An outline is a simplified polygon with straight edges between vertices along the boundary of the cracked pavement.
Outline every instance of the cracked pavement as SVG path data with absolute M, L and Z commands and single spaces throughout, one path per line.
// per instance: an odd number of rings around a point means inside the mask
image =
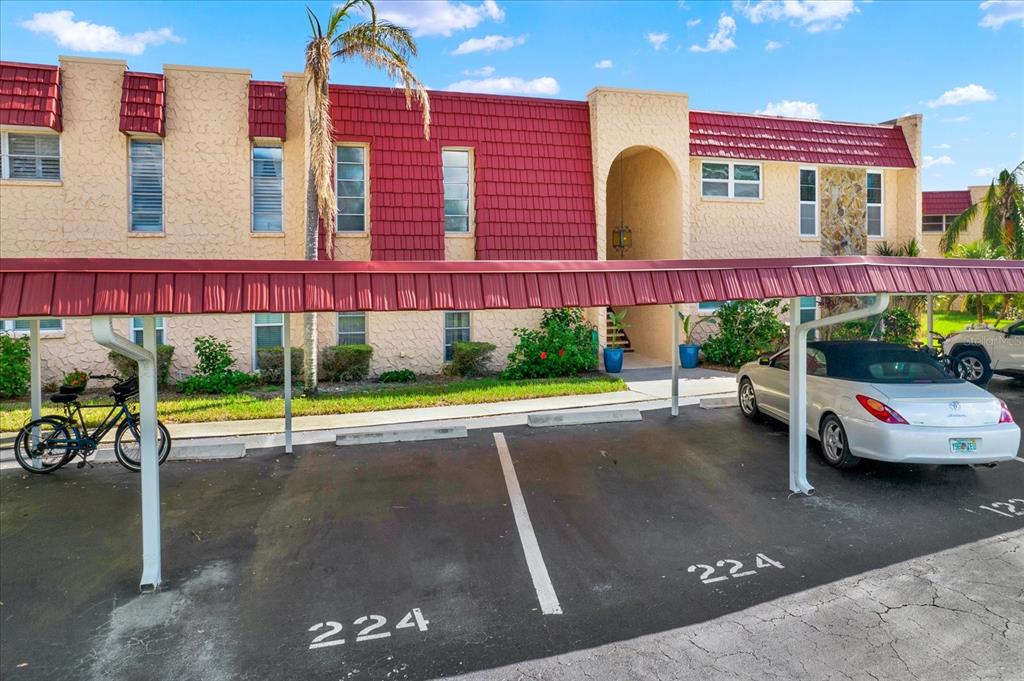
M 814 679 L 856 681 L 884 680 L 959 681 L 1024 679 L 1024 531 L 1018 531 L 891 566 L 784 597 L 700 624 L 580 651 L 456 677 L 460 681 L 600 681 L 700 679 L 706 681 Z

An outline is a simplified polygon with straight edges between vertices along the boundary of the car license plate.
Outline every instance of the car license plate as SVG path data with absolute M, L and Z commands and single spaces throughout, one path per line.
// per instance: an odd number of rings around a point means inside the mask
M 973 453 L 977 451 L 978 447 L 978 440 L 974 438 L 967 438 L 965 439 L 954 439 L 950 440 L 952 453 L 956 454 L 969 453 Z

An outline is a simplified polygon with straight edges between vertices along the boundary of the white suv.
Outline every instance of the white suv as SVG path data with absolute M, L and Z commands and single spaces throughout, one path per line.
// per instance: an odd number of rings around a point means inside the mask
M 1024 380 L 1024 321 L 1018 321 L 1003 329 L 995 329 L 984 326 L 966 329 L 948 336 L 943 343 L 943 352 L 951 361 L 951 366 L 959 377 L 979 385 L 985 385 L 994 373 Z

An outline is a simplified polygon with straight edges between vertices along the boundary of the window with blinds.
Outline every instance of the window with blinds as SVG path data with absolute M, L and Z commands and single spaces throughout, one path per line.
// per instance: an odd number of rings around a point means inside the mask
M 359 145 L 339 145 L 336 149 L 337 213 L 336 232 L 363 232 L 366 228 L 367 181 L 366 156 L 366 147 Z
M 442 153 L 444 193 L 445 233 L 469 233 L 471 224 L 472 184 L 471 154 L 469 149 L 443 148 Z
M 16 320 L 0 320 L 0 332 L 19 334 L 27 334 L 30 330 L 29 320 L 22 319 Z M 64 331 L 63 319 L 48 318 L 50 319 L 40 319 L 40 332 L 48 332 L 55 333 Z
M 258 357 L 258 350 L 264 348 L 283 347 L 283 313 L 255 313 L 253 317 L 253 343 L 254 347 L 253 358 L 253 370 L 259 370 Z
M 131 139 L 129 155 L 130 209 L 130 232 L 163 232 L 163 145 L 161 140 L 139 139 Z
M 470 327 L 470 313 L 467 311 L 451 311 L 449 312 L 444 312 L 444 357 L 445 361 L 452 361 L 454 353 L 454 344 L 457 342 L 467 342 L 471 340 Z
M 366 316 L 364 312 L 349 312 L 347 313 L 339 313 L 337 318 L 338 330 L 338 345 L 366 344 Z
M 47 181 L 57 181 L 61 179 L 60 147 L 60 136 L 53 134 L 29 134 L 5 132 L 0 136 L 0 163 L 2 167 L 2 178 L 9 179 Z
M 141 317 L 133 317 L 131 329 L 133 342 L 141 346 L 144 341 L 144 319 Z M 165 345 L 165 321 L 163 317 L 156 317 L 156 341 L 157 345 Z
M 282 151 L 281 147 L 255 146 L 252 150 L 252 232 L 283 232 L 282 204 L 283 190 L 283 174 Z

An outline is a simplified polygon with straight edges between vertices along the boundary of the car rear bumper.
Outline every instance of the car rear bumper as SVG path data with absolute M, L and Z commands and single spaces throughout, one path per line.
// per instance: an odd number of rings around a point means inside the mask
M 866 423 L 862 421 L 844 419 L 851 451 L 860 457 L 900 463 L 941 464 L 975 464 L 992 463 L 1012 460 L 1017 456 L 1021 435 L 1020 428 L 1015 424 L 1001 424 L 988 426 L 960 428 L 944 428 Z M 951 439 L 972 438 L 977 440 L 978 450 L 969 454 L 952 452 Z

